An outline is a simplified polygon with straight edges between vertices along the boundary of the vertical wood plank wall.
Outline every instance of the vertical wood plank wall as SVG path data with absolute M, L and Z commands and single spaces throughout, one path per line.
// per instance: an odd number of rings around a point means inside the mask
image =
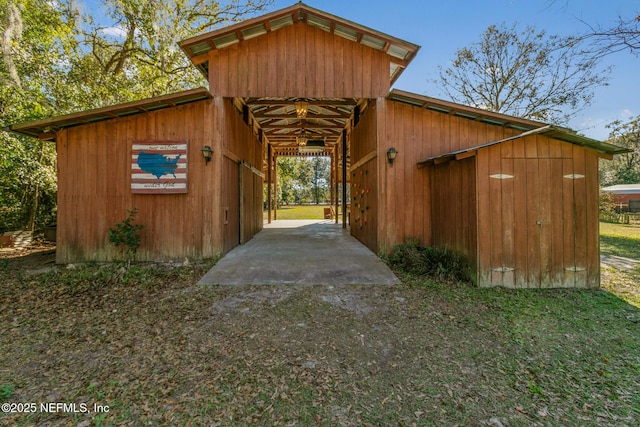
M 432 217 L 432 187 L 448 191 L 445 183 L 440 181 L 443 177 L 433 177 L 429 167 L 419 169 L 415 164 L 430 157 L 482 144 L 518 134 L 519 132 L 435 111 L 425 109 L 386 99 L 378 99 L 379 165 L 381 176 L 379 241 L 380 252 L 389 252 L 395 244 L 401 243 L 407 239 L 417 237 L 425 245 L 433 245 L 433 230 L 442 226 L 434 223 Z M 399 152 L 393 165 L 389 165 L 386 160 L 386 150 L 393 145 Z M 470 185 L 473 183 L 461 181 L 452 185 Z M 460 217 L 460 221 L 469 222 L 473 219 Z M 449 178 L 462 179 L 457 174 Z M 438 238 L 444 238 L 441 233 Z
M 215 101 L 223 103 L 224 119 L 222 143 L 225 157 L 222 186 L 225 190 L 223 209 L 228 209 L 228 213 L 223 211 L 223 215 L 228 215 L 228 222 L 224 226 L 224 247 L 225 253 L 234 247 L 251 239 L 263 227 L 263 177 L 255 172 L 262 169 L 262 145 L 244 122 L 239 112 L 233 105 L 231 99 L 215 96 Z
M 390 60 L 387 54 L 308 25 L 303 23 L 296 24 L 220 49 L 209 52 L 209 79 L 211 92 L 217 95 L 229 97 L 241 96 L 250 97 L 263 97 L 268 96 L 281 97 L 344 98 L 374 98 L 386 95 L 389 89 Z
M 472 270 L 476 272 L 477 246 L 477 238 L 476 173 L 476 163 L 475 158 L 469 158 L 459 161 L 453 161 L 437 165 L 429 166 L 426 171 L 431 179 L 431 212 L 433 225 L 432 230 L 432 245 L 438 247 L 445 247 L 460 254 L 464 255 L 471 264 Z
M 595 152 L 541 135 L 534 135 L 506 142 L 477 151 L 478 206 L 478 278 L 480 286 L 500 286 L 533 288 L 548 287 L 570 287 L 593 288 L 599 286 L 599 265 L 597 156 Z
M 378 252 L 378 216 L 379 212 L 378 199 L 378 155 L 376 151 L 377 147 L 377 119 L 375 102 L 373 106 L 365 110 L 358 123 L 354 128 L 351 134 L 351 164 L 358 167 L 352 167 L 349 172 L 350 192 L 350 233 L 373 251 Z
M 239 211 L 240 207 L 239 190 L 239 166 L 237 162 L 225 156 L 223 162 L 222 186 L 226 189 L 222 196 L 223 234 L 223 252 L 225 253 L 237 246 L 240 242 L 240 228 Z
M 388 252 L 393 246 L 411 237 L 417 237 L 425 245 L 445 246 L 467 254 L 478 273 L 477 281 L 482 286 L 531 287 L 599 287 L 598 197 L 597 153 L 540 134 L 501 143 L 478 151 L 477 157 L 418 169 L 416 163 L 427 158 L 479 145 L 517 135 L 518 131 L 387 100 L 378 100 L 380 196 L 379 252 Z M 382 154 L 392 145 L 399 151 L 393 166 L 386 164 Z
M 117 250 L 108 242 L 108 229 L 127 217 L 127 211 L 137 207 L 139 211 L 135 222 L 143 225 L 141 246 L 137 258 L 144 261 L 174 260 L 186 257 L 200 258 L 216 256 L 222 252 L 222 241 L 216 230 L 220 229 L 218 209 L 220 190 L 216 175 L 219 171 L 214 166 L 219 156 L 212 127 L 217 112 L 210 101 L 201 101 L 181 106 L 139 115 L 65 129 L 57 134 L 58 168 L 58 220 L 57 263 L 112 260 Z M 148 195 L 131 193 L 131 143 L 137 140 L 188 140 L 188 194 Z M 205 144 L 214 147 L 214 161 L 206 166 L 200 150 Z

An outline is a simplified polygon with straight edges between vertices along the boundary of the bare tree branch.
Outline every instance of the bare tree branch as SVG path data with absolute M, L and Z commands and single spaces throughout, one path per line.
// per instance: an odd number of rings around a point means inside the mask
M 538 120 L 563 123 L 591 102 L 594 88 L 607 83 L 609 68 L 598 69 L 598 59 L 582 49 L 575 40 L 568 40 L 555 36 L 547 36 L 545 32 L 529 27 L 519 31 L 516 24 L 510 27 L 489 27 L 478 42 L 457 51 L 451 66 L 446 69 L 440 68 L 439 83 L 448 96 L 454 101 L 497 112 Z

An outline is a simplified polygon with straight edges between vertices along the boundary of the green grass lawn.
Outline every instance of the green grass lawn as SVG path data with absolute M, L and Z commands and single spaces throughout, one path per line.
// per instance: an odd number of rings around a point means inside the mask
M 600 223 L 601 245 L 601 252 L 604 253 L 634 258 L 640 260 L 640 225 L 615 224 L 603 222 Z
M 277 220 L 290 220 L 313 219 L 324 219 L 324 208 L 330 205 L 288 205 L 282 206 L 277 209 Z M 266 219 L 266 212 L 265 217 Z
M 605 257 L 611 256 L 628 258 L 628 259 L 640 261 L 640 225 L 634 225 L 616 224 L 600 222 L 600 237 L 601 255 Z M 635 264 L 631 261 L 629 269 L 617 269 L 603 265 L 602 270 L 601 284 L 604 289 L 624 299 L 635 306 L 640 307 L 640 262 Z

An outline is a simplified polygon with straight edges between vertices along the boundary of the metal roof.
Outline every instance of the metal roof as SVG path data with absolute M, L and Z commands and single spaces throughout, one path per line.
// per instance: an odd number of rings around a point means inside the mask
M 475 121 L 514 129 L 524 132 L 515 136 L 500 140 L 486 143 L 469 148 L 432 157 L 419 162 L 418 167 L 431 163 L 440 163 L 462 157 L 476 150 L 511 140 L 524 137 L 531 134 L 544 134 L 552 138 L 564 141 L 610 155 L 626 153 L 629 149 L 579 135 L 571 129 L 552 125 L 544 123 L 493 112 L 438 99 L 394 89 L 388 94 L 387 98 L 394 101 L 404 103 L 418 107 Z
M 55 139 L 55 132 L 65 128 L 99 122 L 116 118 L 124 117 L 177 106 L 206 99 L 211 99 L 212 95 L 203 87 L 177 93 L 111 106 L 65 115 L 32 121 L 8 126 L 4 130 L 42 139 Z
M 578 135 L 572 131 L 551 125 L 538 128 L 507 138 L 483 144 L 468 148 L 431 157 L 417 163 L 418 168 L 428 164 L 437 164 L 444 163 L 448 161 L 455 160 L 472 156 L 476 150 L 489 147 L 498 144 L 536 134 L 541 134 L 546 135 L 552 138 L 567 142 L 597 151 L 609 155 L 626 153 L 630 151 L 629 149 L 602 142 L 586 137 Z
M 417 107 L 465 118 L 494 125 L 502 126 L 522 131 L 526 131 L 546 126 L 546 123 L 515 117 L 467 106 L 460 104 L 400 90 L 394 89 L 388 94 L 387 99 L 412 105 Z
M 638 184 L 621 184 L 605 187 L 600 190 L 610 192 L 617 194 L 636 194 L 640 193 L 640 183 Z
M 204 74 L 208 79 L 208 53 L 213 50 L 226 48 L 242 41 L 261 36 L 296 23 L 301 22 L 346 39 L 385 53 L 390 56 L 390 79 L 391 85 L 395 81 L 415 56 L 420 46 L 400 39 L 311 7 L 300 2 L 289 7 L 252 19 L 179 42 L 180 46 L 191 60 Z

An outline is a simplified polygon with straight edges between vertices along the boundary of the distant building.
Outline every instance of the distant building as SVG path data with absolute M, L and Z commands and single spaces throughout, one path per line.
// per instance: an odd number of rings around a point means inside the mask
M 613 194 L 617 209 L 624 212 L 629 212 L 636 213 L 640 212 L 640 184 L 620 184 L 602 188 L 601 190 Z

